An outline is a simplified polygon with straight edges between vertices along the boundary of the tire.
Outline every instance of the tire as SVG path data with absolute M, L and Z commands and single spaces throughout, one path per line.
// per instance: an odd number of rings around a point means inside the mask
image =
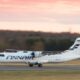
M 29 63 L 29 67 L 33 67 L 33 64 Z
M 42 67 L 42 64 L 38 64 L 38 67 Z

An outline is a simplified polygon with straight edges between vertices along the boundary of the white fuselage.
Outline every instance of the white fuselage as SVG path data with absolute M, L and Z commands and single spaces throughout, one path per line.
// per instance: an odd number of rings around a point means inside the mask
M 68 49 L 70 50 L 67 50 L 58 54 L 52 55 L 46 55 L 36 59 L 33 61 L 32 62 L 32 63 L 36 62 L 37 63 L 41 63 L 54 62 L 63 62 L 72 60 L 79 59 L 80 57 L 80 38 L 76 39 L 75 43 Z
M 80 57 L 80 38 L 77 38 L 74 44 L 67 50 L 61 53 L 53 55 L 47 55 L 41 56 L 42 51 L 36 51 L 34 52 L 35 56 L 34 60 L 32 57 L 33 55 L 32 56 L 33 51 L 32 51 L 25 52 L 21 51 L 10 53 L 12 52 L 8 53 L 10 52 L 1 52 L 0 55 L 0 62 L 26 62 L 27 63 L 28 61 L 29 65 L 29 66 L 33 66 L 33 64 L 38 64 L 38 66 L 41 66 L 42 63 L 55 62 L 63 62 L 72 60 L 79 59 Z

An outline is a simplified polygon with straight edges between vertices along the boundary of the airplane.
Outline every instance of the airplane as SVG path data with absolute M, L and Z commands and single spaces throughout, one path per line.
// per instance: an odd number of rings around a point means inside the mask
M 29 62 L 27 61 L 34 59 L 32 58 L 37 58 L 42 56 L 42 51 L 23 51 L 11 49 L 7 49 L 6 51 L 2 52 L 0 52 L 0 62 L 26 62 L 24 61 Z
M 38 67 L 42 67 L 42 64 L 45 63 L 56 63 L 68 61 L 78 59 L 80 58 L 80 38 L 77 38 L 74 43 L 69 49 L 57 54 L 51 55 L 45 55 L 38 58 L 36 58 L 32 60 L 31 60 L 28 62 L 30 67 L 32 67 L 34 65 L 38 65 Z

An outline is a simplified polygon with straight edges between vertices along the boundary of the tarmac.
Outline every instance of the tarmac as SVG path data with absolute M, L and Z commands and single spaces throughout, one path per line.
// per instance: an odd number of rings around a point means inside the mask
M 5 71 L 6 70 L 13 71 L 26 70 L 26 71 L 33 70 L 43 70 L 41 71 L 46 70 L 63 70 L 61 71 L 65 70 L 65 71 L 69 70 L 78 71 L 80 70 L 80 65 L 60 65 L 50 66 L 46 66 L 40 67 L 36 66 L 30 67 L 26 65 L 0 65 L 0 71 Z

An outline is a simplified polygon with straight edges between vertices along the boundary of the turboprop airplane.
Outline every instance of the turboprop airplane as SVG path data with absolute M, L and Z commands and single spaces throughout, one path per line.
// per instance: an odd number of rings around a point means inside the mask
M 36 58 L 41 57 L 42 53 L 42 51 L 24 51 L 14 50 L 10 50 L 8 51 L 0 52 L 0 62 L 26 62 L 24 61 L 29 62 L 27 61 L 34 59 L 32 58 Z
M 69 49 L 57 54 L 53 55 L 46 55 L 35 59 L 30 61 L 29 64 L 29 66 L 33 67 L 31 66 L 35 65 L 39 65 L 37 66 L 41 67 L 43 63 L 50 63 L 48 62 L 52 63 L 50 62 L 56 63 L 68 61 L 78 59 L 80 58 L 80 38 L 77 38 L 75 41 L 75 42 Z

